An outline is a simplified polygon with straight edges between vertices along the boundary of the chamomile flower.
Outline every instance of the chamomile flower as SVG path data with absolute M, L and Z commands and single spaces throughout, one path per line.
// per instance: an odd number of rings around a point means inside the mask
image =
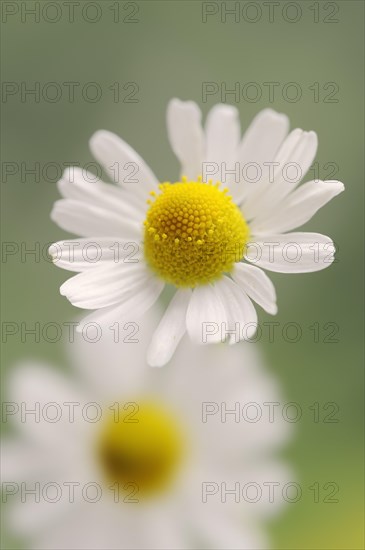
M 116 344 L 110 330 L 97 344 L 86 343 L 79 334 L 70 350 L 70 358 L 76 368 L 76 379 L 36 362 L 21 365 L 12 370 L 8 386 L 6 420 L 10 420 L 17 435 L 2 442 L 3 491 L 8 504 L 6 517 L 8 527 L 27 548 L 53 550 L 117 549 L 122 550 L 224 548 L 250 550 L 268 548 L 269 544 L 265 530 L 266 520 L 276 515 L 283 505 L 282 488 L 293 479 L 290 470 L 277 455 L 292 432 L 280 412 L 273 418 L 267 403 L 282 403 L 280 388 L 266 370 L 257 348 L 244 343 L 229 348 L 197 346 L 186 337 L 175 356 L 173 369 L 150 369 L 145 358 L 147 345 L 156 320 L 152 309 L 139 324 L 138 343 L 122 342 Z M 274 499 L 268 486 L 271 482 L 279 488 Z M 239 485 L 240 499 L 228 492 Z M 220 492 L 221 483 L 228 489 L 224 500 Z M 246 496 L 242 488 L 250 486 Z
M 207 321 L 230 330 L 237 324 L 248 329 L 239 331 L 239 339 L 252 338 L 258 318 L 252 299 L 271 315 L 277 312 L 275 287 L 262 269 L 285 273 L 301 273 L 321 270 L 329 266 L 334 258 L 334 245 L 330 238 L 321 234 L 291 231 L 306 222 L 325 204 L 345 188 L 339 181 L 310 181 L 298 187 L 300 181 L 310 168 L 317 150 L 316 133 L 296 129 L 288 133 L 288 117 L 267 109 L 258 114 L 242 138 L 237 108 L 219 104 L 209 112 L 204 130 L 201 125 L 201 113 L 196 104 L 175 99 L 170 102 L 167 112 L 168 133 L 171 146 L 181 165 L 180 181 L 161 183 L 142 159 L 129 145 L 110 132 L 98 130 L 89 143 L 94 155 L 117 185 L 106 184 L 78 169 L 67 169 L 58 185 L 63 198 L 55 203 L 51 218 L 61 227 L 82 237 L 76 241 L 55 243 L 50 250 L 58 266 L 80 273 L 62 285 L 61 292 L 74 306 L 97 311 L 85 318 L 85 323 L 94 322 L 107 325 L 125 318 L 129 313 L 142 314 L 157 300 L 166 285 L 172 285 L 176 290 L 154 335 L 148 353 L 150 365 L 160 366 L 169 361 L 185 332 L 197 343 L 202 343 L 202 327 Z M 217 330 L 208 343 L 221 342 L 223 331 Z M 232 333 L 227 340 L 233 344 L 237 339 Z M 94 246 L 95 252 L 91 262 L 88 254 Z

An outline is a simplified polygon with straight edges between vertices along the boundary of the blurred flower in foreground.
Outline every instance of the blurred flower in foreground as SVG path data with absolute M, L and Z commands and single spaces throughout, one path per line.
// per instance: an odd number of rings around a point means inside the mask
M 313 162 L 317 148 L 317 134 L 297 129 L 288 134 L 289 121 L 286 116 L 267 109 L 258 114 L 242 138 L 237 108 L 219 104 L 209 112 L 204 132 L 201 126 L 201 112 L 196 104 L 175 99 L 170 102 L 167 113 L 168 132 L 171 145 L 181 164 L 181 181 L 161 183 L 137 153 L 118 137 L 107 131 L 96 131 L 90 142 L 92 152 L 112 179 L 120 185 L 115 187 L 96 180 L 94 176 L 76 168 L 68 168 L 58 186 L 63 198 L 56 202 L 51 217 L 61 228 L 86 238 L 75 241 L 70 255 L 70 241 L 57 243 L 49 249 L 59 266 L 80 273 L 63 284 L 60 291 L 77 307 L 97 310 L 83 321 L 109 324 L 121 320 L 131 309 L 140 316 L 157 300 L 166 284 L 172 284 L 177 290 L 168 307 L 152 341 L 148 354 L 149 364 L 159 367 L 169 361 L 186 330 L 195 342 L 202 343 L 202 323 L 209 321 L 230 327 L 236 323 L 250 328 L 240 332 L 240 339 L 249 339 L 255 331 L 257 316 L 251 298 L 272 315 L 277 311 L 275 288 L 261 268 L 284 273 L 301 273 L 321 270 L 329 266 L 334 258 L 334 245 L 329 237 L 315 233 L 289 232 L 305 223 L 325 204 L 345 188 L 339 181 L 311 181 L 295 189 Z M 94 264 L 87 260 L 84 250 L 91 242 L 101 253 Z M 132 242 L 142 246 L 142 257 L 124 261 L 133 252 Z M 126 167 L 133 168 L 136 178 L 126 178 Z M 219 330 L 207 343 L 221 341 Z M 115 260 L 117 246 L 119 262 Z
M 281 403 L 280 390 L 265 370 L 255 346 L 246 343 L 228 348 L 221 346 L 196 346 L 186 339 L 176 354 L 173 367 L 162 370 L 149 369 L 145 361 L 145 348 L 156 319 L 154 309 L 140 326 L 139 343 L 115 343 L 105 334 L 99 343 L 89 345 L 80 339 L 71 346 L 71 359 L 76 365 L 77 380 L 72 380 L 58 372 L 40 364 L 25 364 L 13 370 L 9 381 L 8 396 L 14 404 L 24 404 L 28 410 L 40 409 L 40 420 L 31 412 L 22 417 L 9 405 L 10 417 L 19 435 L 3 442 L 3 489 L 9 503 L 8 518 L 11 530 L 24 539 L 28 547 L 36 549 L 146 549 L 235 548 L 246 549 L 267 548 L 268 543 L 263 530 L 265 521 L 279 511 L 283 502 L 278 493 L 272 498 L 265 482 L 282 486 L 290 479 L 290 471 L 276 455 L 288 438 L 289 426 L 281 416 L 270 420 L 263 403 Z M 261 487 L 262 495 L 252 501 L 228 493 L 238 482 L 241 488 L 248 483 Z M 258 419 L 248 422 L 236 407 L 256 403 L 248 416 Z M 37 481 L 40 485 L 40 500 L 35 502 L 34 491 Z M 227 494 L 225 503 L 220 484 L 226 484 Z

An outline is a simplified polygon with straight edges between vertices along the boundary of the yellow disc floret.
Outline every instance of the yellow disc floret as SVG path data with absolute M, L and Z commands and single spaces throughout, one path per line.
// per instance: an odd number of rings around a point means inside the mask
M 234 263 L 242 259 L 249 236 L 249 228 L 240 211 L 228 193 L 228 189 L 221 190 L 219 183 L 183 180 L 172 184 L 168 182 L 159 185 L 160 194 L 150 193 L 155 198 L 149 201 L 150 207 L 145 221 L 144 250 L 146 260 L 155 273 L 167 282 L 179 287 L 193 287 L 215 281 L 232 270 Z
M 108 417 L 98 440 L 98 454 L 106 480 L 118 485 L 120 493 L 133 491 L 136 501 L 140 500 L 162 491 L 171 480 L 176 470 L 181 458 L 183 447 L 183 438 L 175 418 L 170 413 L 154 403 L 138 403 L 121 404 L 117 415 L 114 403 L 114 410 Z

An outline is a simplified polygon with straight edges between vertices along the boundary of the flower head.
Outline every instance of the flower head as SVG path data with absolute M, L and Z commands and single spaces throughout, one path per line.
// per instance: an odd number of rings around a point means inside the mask
M 58 266 L 80 273 L 62 285 L 61 291 L 76 307 L 98 310 L 85 319 L 84 324 L 93 321 L 104 325 L 125 319 L 132 313 L 140 316 L 153 305 L 167 284 L 175 286 L 176 291 L 157 329 L 148 352 L 149 363 L 158 367 L 169 361 L 185 332 L 197 343 L 203 343 L 204 323 L 213 323 L 220 329 L 209 335 L 208 344 L 224 341 L 220 327 L 225 327 L 229 344 L 253 336 L 257 322 L 257 315 L 252 299 L 271 315 L 277 313 L 276 296 L 273 284 L 261 268 L 282 273 L 301 273 L 321 270 L 329 266 L 335 257 L 332 239 L 321 234 L 291 231 L 307 222 L 320 208 L 345 188 L 339 181 L 310 181 L 297 187 L 311 165 L 317 151 L 317 135 L 297 128 L 288 134 L 288 118 L 268 108 L 257 115 L 242 138 L 237 109 L 227 105 L 217 105 L 209 112 L 204 131 L 201 125 L 201 113 L 196 104 L 175 99 L 170 102 L 167 113 L 168 133 L 172 148 L 182 165 L 179 182 L 160 182 L 135 151 L 118 137 L 106 131 L 98 131 L 89 142 L 94 155 L 117 185 L 107 184 L 78 169 L 68 169 L 59 183 L 59 189 L 64 198 L 55 204 L 51 218 L 62 227 L 83 237 L 79 240 L 55 243 L 50 250 Z M 123 177 L 125 166 L 134 166 L 138 180 Z M 231 332 L 237 324 L 241 327 L 238 338 Z M 86 251 L 91 248 L 96 251 L 91 261 Z
M 15 433 L 2 443 L 3 489 L 9 504 L 6 517 L 12 532 L 26 541 L 26 547 L 51 550 L 152 549 L 234 548 L 251 550 L 268 547 L 263 525 L 266 519 L 279 512 L 284 501 L 278 494 L 274 501 L 264 482 L 283 485 L 292 480 L 290 470 L 277 455 L 291 433 L 290 426 L 279 413 L 273 420 L 265 403 L 282 403 L 280 388 L 266 370 L 257 348 L 245 343 L 230 348 L 198 346 L 185 339 L 174 358 L 174 369 L 150 369 L 144 359 L 147 345 L 156 320 L 156 312 L 153 307 L 139 324 L 139 344 L 115 343 L 112 333 L 105 333 L 98 343 L 86 343 L 80 335 L 69 349 L 76 376 L 72 379 L 54 369 L 35 362 L 20 365 L 11 371 L 7 394 L 12 403 L 20 406 L 17 414 L 12 407 L 6 420 L 11 420 Z M 225 503 L 211 488 L 223 483 L 229 488 L 255 484 L 263 488 L 259 501 L 242 498 L 238 503 L 231 494 Z M 21 488 L 14 494 L 14 486 Z
M 178 287 L 194 287 L 214 282 L 231 271 L 237 258 L 242 258 L 248 240 L 249 232 L 248 227 L 240 211 L 227 193 L 229 189 L 219 190 L 219 184 L 213 185 L 211 181 L 207 183 L 184 180 L 173 184 L 165 183 L 159 186 L 161 191 L 149 208 L 145 222 L 144 243 L 144 252 L 147 263 L 163 280 Z

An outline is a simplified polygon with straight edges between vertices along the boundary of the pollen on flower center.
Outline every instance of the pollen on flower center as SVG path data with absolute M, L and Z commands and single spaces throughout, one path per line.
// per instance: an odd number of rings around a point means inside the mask
M 150 193 L 155 198 L 148 201 L 150 205 L 145 222 L 144 241 L 144 251 L 146 260 L 155 273 L 167 282 L 179 287 L 193 287 L 219 279 L 223 274 L 231 271 L 234 264 L 242 258 L 249 236 L 249 228 L 240 211 L 228 194 L 228 189 L 221 190 L 219 183 L 204 183 L 200 180 L 188 182 L 185 178 L 182 182 L 159 184 L 160 194 Z
M 104 426 L 98 442 L 98 453 L 104 474 L 108 481 L 117 484 L 120 492 L 134 493 L 134 498 L 139 500 L 160 492 L 168 485 L 177 469 L 183 452 L 183 438 L 175 418 L 168 412 L 154 403 L 130 403 L 126 406 L 122 404 L 110 414 Z

